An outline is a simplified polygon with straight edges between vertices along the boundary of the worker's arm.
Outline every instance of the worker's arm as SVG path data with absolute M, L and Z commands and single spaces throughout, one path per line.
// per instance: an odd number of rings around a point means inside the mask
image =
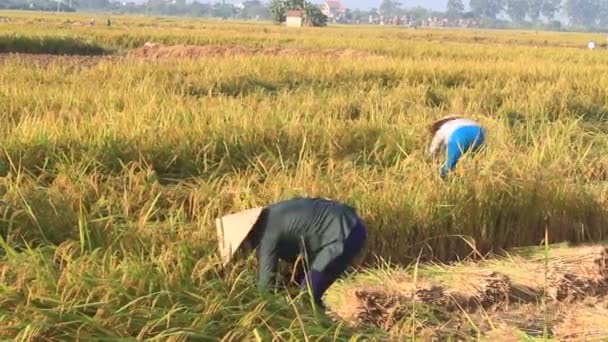
M 440 133 L 442 132 L 437 132 L 433 138 L 433 139 L 429 148 L 429 153 L 432 157 L 436 157 L 437 154 L 442 146 L 444 142 L 444 138 L 443 134 Z
M 344 243 L 341 241 L 337 241 L 330 244 L 321 249 L 315 256 L 314 260 L 309 260 L 311 270 L 318 271 L 324 271 L 329 265 L 333 261 L 337 258 L 344 253 Z
M 278 266 L 278 236 L 263 236 L 257 249 L 259 267 L 258 286 L 259 289 L 270 289 L 274 288 Z

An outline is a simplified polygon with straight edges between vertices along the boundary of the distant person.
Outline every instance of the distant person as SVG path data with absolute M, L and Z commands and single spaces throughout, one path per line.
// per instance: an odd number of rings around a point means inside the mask
M 442 148 L 446 147 L 446 160 L 441 169 L 441 176 L 446 177 L 450 171 L 454 169 L 463 154 L 469 152 L 475 152 L 485 144 L 485 132 L 479 123 L 471 119 L 462 118 L 457 116 L 448 116 L 432 124 L 430 128 L 430 132 L 433 136 L 429 152 L 434 159 Z
M 294 264 L 300 255 L 307 259 L 308 272 L 304 271 L 297 283 L 305 289 L 309 283 L 315 302 L 320 308 L 325 308 L 322 298 L 327 289 L 343 274 L 364 246 L 367 236 L 366 228 L 353 207 L 335 201 L 315 198 L 297 198 L 279 202 L 263 208 L 252 209 L 216 220 L 220 253 L 224 264 L 228 264 L 234 255 L 239 251 L 248 253 L 256 248 L 259 265 L 258 285 L 259 289 L 270 289 L 275 286 L 279 259 Z
M 109 19 L 107 19 L 106 25 L 107 27 L 111 27 L 111 20 Z

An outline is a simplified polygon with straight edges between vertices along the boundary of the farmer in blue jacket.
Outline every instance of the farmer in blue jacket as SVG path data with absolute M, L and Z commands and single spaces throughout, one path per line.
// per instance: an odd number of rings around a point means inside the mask
M 237 250 L 256 249 L 259 266 L 258 288 L 263 289 L 275 288 L 276 284 L 279 258 L 280 259 L 294 264 L 298 256 L 304 256 L 308 265 L 307 270 L 300 281 L 300 285 L 305 288 L 310 285 L 314 299 L 317 305 L 324 309 L 322 298 L 327 290 L 345 271 L 362 249 L 367 237 L 367 232 L 365 226 L 353 208 L 345 204 L 329 200 L 314 198 L 297 198 L 279 202 L 263 208 L 258 208 L 227 216 L 217 220 L 217 227 L 221 254 L 224 264 L 228 263 Z
M 437 157 L 440 150 L 444 147 L 447 149 L 447 158 L 441 169 L 441 176 L 446 177 L 449 172 L 455 168 L 459 160 L 464 153 L 471 152 L 475 152 L 485 144 L 485 133 L 483 128 L 476 121 L 456 116 L 448 116 L 434 123 L 430 128 L 431 133 L 433 137 L 429 151 L 431 157 Z

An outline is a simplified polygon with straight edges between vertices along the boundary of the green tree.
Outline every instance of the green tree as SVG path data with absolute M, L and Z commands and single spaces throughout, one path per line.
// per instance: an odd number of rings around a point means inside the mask
M 401 3 L 397 1 L 393 0 L 383 0 L 381 4 L 380 5 L 379 10 L 380 14 L 386 17 L 396 16 L 401 14 Z
M 447 15 L 451 18 L 456 18 L 461 17 L 464 12 L 464 3 L 460 0 L 448 0 L 448 4 Z
M 351 12 L 350 11 L 350 16 L 352 19 L 353 20 L 359 20 L 363 21 L 367 19 L 369 17 L 369 13 L 361 10 L 360 9 L 356 9 Z
M 263 18 L 269 18 L 270 16 L 269 8 L 267 7 L 259 1 L 246 1 L 243 3 L 244 7 L 239 11 L 238 15 L 240 18 L 251 19 L 258 17 Z
M 269 8 L 271 15 L 272 19 L 277 23 L 281 23 L 286 21 L 286 14 L 287 10 L 285 1 L 283 0 L 272 0 L 269 6 Z
M 599 1 L 598 8 L 598 16 L 599 20 L 598 25 L 602 28 L 608 28 L 608 1 Z
M 314 26 L 318 27 L 327 25 L 328 18 L 322 13 L 321 9 L 316 5 L 305 1 L 304 6 L 305 15 L 304 19 L 305 23 L 309 26 Z
M 545 1 L 543 0 L 528 0 L 528 5 L 527 3 L 528 11 L 528 17 L 534 22 L 538 22 Z
M 213 4 L 211 10 L 212 16 L 225 19 L 227 18 L 234 17 L 236 13 L 236 8 L 231 4 L 226 4 L 225 1 L 221 3 L 217 3 Z
M 343 19 L 348 22 L 353 21 L 354 19 L 353 13 L 352 10 L 348 9 L 347 8 L 344 14 L 344 18 Z
M 97 10 L 109 8 L 110 4 L 110 0 L 79 0 L 77 6 L 77 8 L 82 9 L 93 10 Z
M 507 0 L 506 5 L 506 13 L 508 14 L 512 21 L 521 23 L 525 21 L 528 10 L 529 9 L 528 4 L 528 0 Z
M 490 19 L 494 20 L 504 9 L 504 4 L 503 0 L 470 0 L 470 6 L 472 11 L 477 17 L 482 18 Z
M 190 6 L 190 13 L 195 16 L 209 16 L 211 13 L 211 9 L 209 5 L 205 4 L 195 1 Z
M 427 9 L 423 7 L 419 6 L 418 6 L 411 9 L 407 12 L 409 16 L 415 20 L 424 20 L 430 16 L 431 16 L 431 12 Z
M 585 27 L 593 27 L 598 19 L 598 13 L 600 5 L 599 6 L 599 1 L 589 0 L 565 0 L 564 5 L 564 9 L 567 16 L 571 24 L 577 25 Z
M 555 17 L 556 13 L 558 13 L 561 9 L 561 0 L 544 0 L 543 3 L 541 11 L 542 15 L 549 20 L 553 20 Z

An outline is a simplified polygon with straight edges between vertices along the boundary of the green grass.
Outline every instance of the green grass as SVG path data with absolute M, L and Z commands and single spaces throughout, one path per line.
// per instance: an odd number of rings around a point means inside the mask
M 5 245 L 0 266 L 0 337 L 51 340 L 108 336 L 147 339 L 225 337 L 255 339 L 254 326 L 264 341 L 349 336 L 354 333 L 322 318 L 282 297 L 260 298 L 252 287 L 256 267 L 238 267 L 222 275 L 216 266 L 213 221 L 218 215 L 298 195 L 325 196 L 353 203 L 368 224 L 371 238 L 364 259 L 372 263 L 376 256 L 403 264 L 419 256 L 450 260 L 472 253 L 464 237 L 471 238 L 480 252 L 540 243 L 547 227 L 551 242 L 602 240 L 606 234 L 606 148 L 608 133 L 603 117 L 608 113 L 606 54 L 568 47 L 585 45 L 588 35 L 523 32 L 420 30 L 333 27 L 325 29 L 289 30 L 275 25 L 126 17 L 113 18 L 113 27 L 95 26 L 64 24 L 65 19 L 87 22 L 88 16 L 62 16 L 6 12 L 13 20 L 0 32 L 0 46 L 20 46 L 16 51 L 82 53 L 81 48 L 125 52 L 146 42 L 361 49 L 377 55 L 365 59 L 269 56 L 211 57 L 193 61 L 145 61 L 131 58 L 79 70 L 55 64 L 38 68 L 12 58 L 0 68 L 0 144 L 4 177 L 0 179 L 1 208 L 0 229 Z M 488 129 L 489 150 L 477 160 L 464 159 L 461 167 L 475 176 L 455 175 L 444 183 L 424 151 L 429 139 L 425 126 L 451 111 L 477 117 Z

